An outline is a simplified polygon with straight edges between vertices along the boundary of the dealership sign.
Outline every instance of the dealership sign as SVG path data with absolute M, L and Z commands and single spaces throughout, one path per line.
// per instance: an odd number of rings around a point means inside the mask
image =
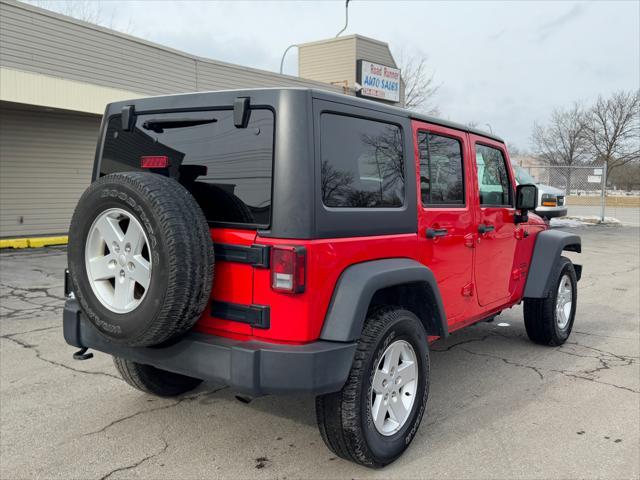
M 373 98 L 393 102 L 400 102 L 400 69 L 395 68 L 363 60 L 358 60 L 357 65 L 357 77 L 356 81 L 358 86 L 357 96 Z

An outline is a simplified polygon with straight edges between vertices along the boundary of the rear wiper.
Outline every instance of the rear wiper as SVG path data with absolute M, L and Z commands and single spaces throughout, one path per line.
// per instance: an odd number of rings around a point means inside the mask
M 151 119 L 144 122 L 142 126 L 146 129 L 154 131 L 156 133 L 163 133 L 164 129 L 181 128 L 202 125 L 218 122 L 216 118 L 202 119 L 173 118 L 167 118 L 165 119 Z

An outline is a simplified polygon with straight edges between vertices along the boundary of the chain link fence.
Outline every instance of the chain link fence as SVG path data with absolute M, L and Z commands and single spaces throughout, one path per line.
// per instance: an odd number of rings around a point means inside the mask
M 565 166 L 531 165 L 520 167 L 528 173 L 543 190 L 547 186 L 560 190 L 565 197 L 565 204 L 568 210 L 567 216 L 593 217 L 604 222 L 606 217 L 619 219 L 622 223 L 640 225 L 640 191 L 633 191 L 619 190 L 607 182 L 605 166 Z

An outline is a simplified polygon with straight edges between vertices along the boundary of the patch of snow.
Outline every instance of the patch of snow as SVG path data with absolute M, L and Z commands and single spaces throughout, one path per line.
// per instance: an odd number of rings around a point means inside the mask
M 555 218 L 551 219 L 550 224 L 553 227 L 580 227 L 592 225 L 604 225 L 617 226 L 622 225 L 622 222 L 616 218 L 612 217 L 605 217 L 604 221 L 601 221 L 601 217 L 597 216 L 566 216 L 568 217 Z
M 585 223 L 578 220 L 562 217 L 564 218 L 554 218 L 550 220 L 551 227 L 563 227 L 567 228 L 581 227 L 585 225 Z

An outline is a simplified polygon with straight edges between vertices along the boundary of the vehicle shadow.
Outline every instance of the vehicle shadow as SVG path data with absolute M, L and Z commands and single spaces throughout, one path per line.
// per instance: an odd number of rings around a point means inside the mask
M 202 405 L 211 405 L 220 404 L 223 408 L 231 404 L 241 409 L 248 409 L 254 412 L 258 412 L 270 416 L 274 416 L 289 420 L 302 425 L 316 426 L 315 411 L 315 397 L 310 395 L 264 396 L 250 399 L 226 388 L 222 390 L 218 390 L 219 387 L 214 384 L 206 383 L 198 389 L 201 391 L 212 391 L 198 398 L 198 403 Z
M 484 396 L 492 396 L 497 389 L 521 388 L 521 382 L 502 383 L 501 378 L 497 378 L 491 362 L 497 361 L 499 367 L 515 368 L 515 376 L 522 376 L 525 385 L 538 388 L 542 373 L 536 374 L 535 367 L 520 364 L 514 360 L 509 366 L 510 359 L 522 356 L 524 346 L 527 351 L 542 349 L 544 354 L 544 347 L 535 346 L 527 339 L 521 319 L 508 319 L 508 327 L 497 326 L 506 320 L 502 319 L 489 323 L 481 323 L 453 334 L 447 339 L 434 342 L 431 346 L 430 358 L 431 362 L 431 386 L 428 404 L 428 414 L 422 421 L 421 432 L 425 431 L 425 425 L 433 425 L 443 421 L 451 415 L 460 413 L 460 406 L 475 401 L 481 402 Z M 205 396 L 198 401 L 202 404 L 227 403 L 240 404 L 245 409 L 271 417 L 277 417 L 303 425 L 316 427 L 315 397 L 308 395 L 268 396 L 255 398 L 246 404 L 237 399 L 235 392 L 226 389 Z M 205 384 L 201 389 L 211 388 L 213 384 Z

